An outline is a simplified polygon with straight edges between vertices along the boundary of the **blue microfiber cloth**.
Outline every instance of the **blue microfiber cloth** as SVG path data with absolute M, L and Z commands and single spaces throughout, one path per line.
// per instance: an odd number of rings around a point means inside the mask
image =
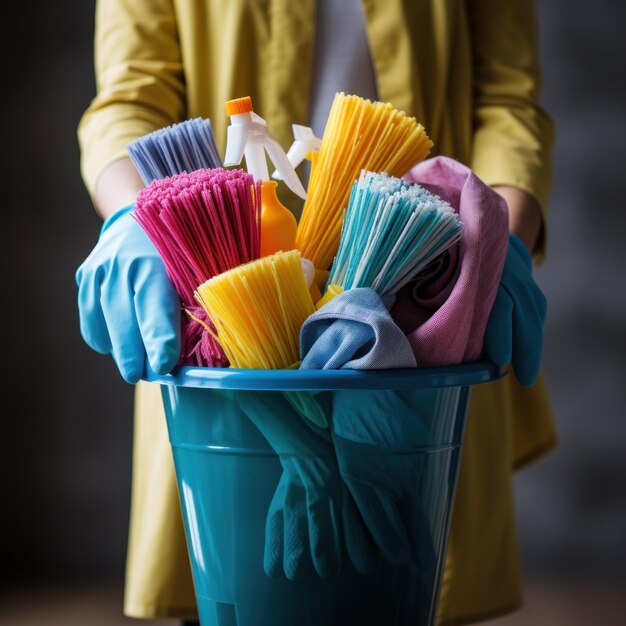
M 395 297 L 382 298 L 371 288 L 356 288 L 347 290 L 334 298 L 305 321 L 300 332 L 300 354 L 302 361 L 299 369 L 352 369 L 361 370 L 407 368 L 416 367 L 416 361 L 412 350 L 402 330 L 395 324 L 388 310 L 393 304 Z

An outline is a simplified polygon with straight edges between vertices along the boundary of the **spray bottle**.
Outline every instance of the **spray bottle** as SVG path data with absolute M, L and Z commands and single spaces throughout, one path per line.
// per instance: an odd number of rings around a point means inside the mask
M 271 134 L 264 119 L 254 113 L 250 96 L 226 101 L 226 112 L 231 122 L 227 130 L 227 143 L 224 166 L 239 165 L 245 154 L 247 170 L 254 178 L 262 181 L 261 248 L 261 255 L 266 256 L 281 250 L 286 251 L 294 249 L 297 225 L 295 217 L 280 201 L 276 193 L 277 182 L 270 180 L 265 151 L 289 189 L 301 198 L 306 200 L 306 192 L 294 168 L 277 139 Z
M 321 145 L 321 139 L 315 135 L 311 127 L 296 124 L 292 124 L 292 129 L 294 140 L 287 153 L 287 157 L 295 170 L 305 159 L 311 162 L 311 174 L 317 159 Z M 322 291 L 328 277 L 328 272 L 317 270 L 310 261 L 303 259 L 303 263 L 309 263 L 308 269 L 303 268 L 309 281 L 311 294 L 316 304 L 322 297 Z M 277 168 L 272 174 L 272 179 L 283 180 L 280 172 Z M 312 273 L 313 278 L 309 278 L 309 273 Z
M 296 124 L 292 124 L 292 129 L 294 140 L 287 153 L 287 157 L 295 170 L 305 159 L 313 161 L 313 155 L 319 152 L 321 145 L 321 139 L 316 136 L 311 128 L 306 126 Z M 272 178 L 279 180 L 282 179 L 280 172 L 276 169 L 272 174 Z

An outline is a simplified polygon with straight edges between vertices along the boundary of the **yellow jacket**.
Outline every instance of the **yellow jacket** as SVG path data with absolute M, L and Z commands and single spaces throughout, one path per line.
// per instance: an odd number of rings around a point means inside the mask
M 315 0 L 97 0 L 95 50 L 97 93 L 78 125 L 83 178 L 90 193 L 103 167 L 126 155 L 127 143 L 153 130 L 190 117 L 210 117 L 220 150 L 224 152 L 227 122 L 224 101 L 250 94 L 256 109 L 286 148 L 291 142 L 291 123 L 307 124 L 315 23 Z M 552 122 L 539 103 L 540 75 L 537 63 L 537 28 L 533 2 L 526 0 L 362 0 L 379 97 L 419 119 L 434 142 L 433 154 L 445 154 L 468 164 L 487 184 L 516 186 L 534 195 L 546 215 L 551 179 Z M 554 446 L 555 434 L 542 378 L 532 389 L 521 388 L 512 374 L 497 383 L 474 388 L 440 606 L 440 624 L 470 623 L 514 610 L 522 601 L 511 486 L 511 472 Z M 159 389 L 140 383 L 137 393 L 132 503 L 124 612 L 135 617 L 194 617 L 195 606 Z M 535 257 L 538 262 L 543 259 L 545 244 L 545 233 Z

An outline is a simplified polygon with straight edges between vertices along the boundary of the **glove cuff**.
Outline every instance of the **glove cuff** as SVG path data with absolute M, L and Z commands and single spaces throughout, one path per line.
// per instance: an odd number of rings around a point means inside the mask
M 134 207 L 134 203 L 130 203 L 122 207 L 112 214 L 106 219 L 102 225 L 99 235 L 100 238 L 108 228 L 121 217 L 125 215 L 131 211 Z
M 513 247 L 522 258 L 527 268 L 532 269 L 533 264 L 531 255 L 528 249 L 521 239 L 518 236 L 511 232 L 509 235 L 510 242 Z

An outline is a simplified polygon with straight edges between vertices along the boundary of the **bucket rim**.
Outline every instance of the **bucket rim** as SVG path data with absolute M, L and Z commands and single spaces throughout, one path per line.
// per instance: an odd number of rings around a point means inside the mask
M 141 380 L 148 382 L 177 387 L 262 391 L 329 391 L 341 389 L 428 389 L 444 387 L 471 386 L 498 380 L 507 374 L 505 369 L 488 360 L 479 360 L 458 365 L 421 368 L 412 368 L 377 370 L 267 370 L 201 367 L 197 366 L 178 366 L 168 375 L 158 375 L 148 368 Z

